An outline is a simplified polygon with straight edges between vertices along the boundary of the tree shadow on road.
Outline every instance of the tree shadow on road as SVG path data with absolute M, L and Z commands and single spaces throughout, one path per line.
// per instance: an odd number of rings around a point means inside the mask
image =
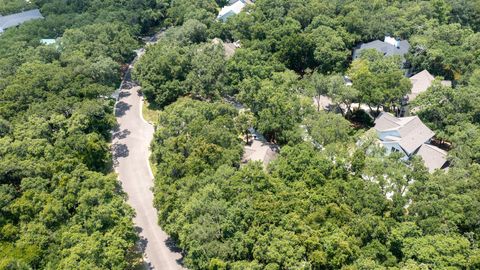
M 128 90 L 133 88 L 134 87 L 138 86 L 135 82 L 131 81 L 127 81 L 129 80 L 123 82 L 125 83 L 122 85 L 122 89 L 126 89 Z
M 113 158 L 113 162 L 114 166 L 117 166 L 118 164 L 118 159 L 120 158 L 124 158 L 129 156 L 129 150 L 126 144 L 114 143 L 112 146 Z
M 113 139 L 124 139 L 130 135 L 131 133 L 131 131 L 127 129 L 123 129 L 125 130 L 115 130 L 113 134 Z
M 178 245 L 177 241 L 170 237 L 165 240 L 165 242 L 166 246 L 168 247 L 170 251 L 177 253 L 181 253 L 182 255 L 182 257 L 181 258 L 176 260 L 177 263 L 182 266 L 184 265 L 183 258 L 183 250 L 178 247 Z
M 142 259 L 142 262 L 136 266 L 134 270 L 150 270 L 155 268 L 152 265 L 145 256 L 146 247 L 148 243 L 148 240 L 144 237 L 140 236 L 139 239 L 136 244 L 136 253 L 140 255 Z M 134 227 L 138 235 L 144 230 L 141 227 L 137 226 Z
M 128 91 L 121 91 L 119 94 L 119 99 L 121 99 L 129 96 L 132 94 Z
M 116 104 L 115 109 L 115 115 L 116 117 L 120 117 L 124 116 L 127 111 L 133 106 L 122 101 L 120 101 Z

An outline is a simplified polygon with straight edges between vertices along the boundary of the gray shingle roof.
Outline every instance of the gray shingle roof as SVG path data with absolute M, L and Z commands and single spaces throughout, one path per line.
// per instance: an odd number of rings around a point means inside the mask
M 379 132 L 394 131 L 398 132 L 399 136 L 398 143 L 404 150 L 408 155 L 412 154 L 423 144 L 428 141 L 434 136 L 434 132 L 429 129 L 417 116 L 400 118 L 397 118 L 387 113 L 382 113 L 375 121 L 375 129 Z
M 414 152 L 424 143 L 430 140 L 435 134 L 435 133 L 428 128 L 418 117 L 414 117 L 414 119 L 407 124 L 403 126 L 399 129 L 401 136 L 400 145 L 408 154 L 412 154 Z
M 0 29 L 5 29 L 19 25 L 27 21 L 33 20 L 36 19 L 42 19 L 43 17 L 40 12 L 39 9 L 35 9 L 27 11 L 18 13 L 5 16 L 0 16 Z
M 240 48 L 240 44 L 239 41 L 235 42 L 224 42 L 219 38 L 214 38 L 212 41 L 213 44 L 222 44 L 225 52 L 225 56 L 228 58 L 232 57 L 237 49 L 238 48 Z
M 426 91 L 432 84 L 435 79 L 435 77 L 426 70 L 422 70 L 422 71 L 410 77 L 410 82 L 411 80 L 412 86 L 411 93 L 407 95 L 409 97 L 409 101 L 413 101 L 418 95 Z M 452 85 L 452 81 L 442 80 L 440 84 L 444 86 L 451 87 Z
M 353 59 L 360 57 L 362 51 L 366 49 L 374 49 L 382 53 L 386 56 L 400 55 L 403 59 L 403 56 L 407 53 L 408 53 L 410 46 L 409 42 L 406 40 L 402 40 L 398 42 L 398 47 L 393 45 L 389 43 L 378 40 L 374 40 L 374 41 L 366 43 L 363 43 L 357 46 L 354 50 L 353 55 Z
M 418 151 L 417 154 L 419 156 L 423 159 L 425 166 L 428 168 L 429 172 L 433 172 L 436 169 L 440 169 L 444 166 L 447 161 L 447 152 L 435 146 L 427 144 L 423 144 Z

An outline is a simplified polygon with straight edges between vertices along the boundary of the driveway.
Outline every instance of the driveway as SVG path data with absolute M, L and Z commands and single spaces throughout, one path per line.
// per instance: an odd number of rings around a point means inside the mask
M 142 97 L 139 93 L 140 87 L 131 84 L 128 72 L 126 78 L 118 94 L 118 100 L 115 110 L 115 115 L 119 126 L 113 135 L 113 151 L 115 171 L 117 172 L 124 191 L 128 194 L 128 203 L 134 208 L 136 215 L 134 222 L 141 238 L 140 245 L 144 252 L 147 269 L 167 270 L 184 269 L 181 265 L 182 256 L 173 246 L 167 234 L 162 230 L 158 224 L 157 212 L 153 205 L 153 194 L 151 190 L 153 183 L 153 176 L 148 161 L 150 153 L 149 147 L 152 139 L 154 130 L 153 126 L 145 122 L 141 114 L 142 104 Z

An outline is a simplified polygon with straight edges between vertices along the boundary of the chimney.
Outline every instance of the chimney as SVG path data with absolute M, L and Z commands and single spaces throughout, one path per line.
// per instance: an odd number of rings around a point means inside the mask
M 389 36 L 385 36 L 384 42 L 394 46 L 397 46 L 396 42 L 397 44 L 397 42 L 395 38 Z

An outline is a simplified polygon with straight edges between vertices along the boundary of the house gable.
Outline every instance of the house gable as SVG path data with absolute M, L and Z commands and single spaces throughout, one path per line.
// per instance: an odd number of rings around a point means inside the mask
M 382 113 L 375 121 L 375 129 L 379 139 L 386 150 L 387 154 L 394 152 L 400 152 L 404 155 L 403 159 L 406 160 L 410 158 L 414 155 L 418 155 L 422 157 L 426 166 L 430 172 L 445 165 L 447 153 L 439 148 L 429 144 L 434 134 L 417 116 L 400 118 L 395 117 L 387 113 Z

